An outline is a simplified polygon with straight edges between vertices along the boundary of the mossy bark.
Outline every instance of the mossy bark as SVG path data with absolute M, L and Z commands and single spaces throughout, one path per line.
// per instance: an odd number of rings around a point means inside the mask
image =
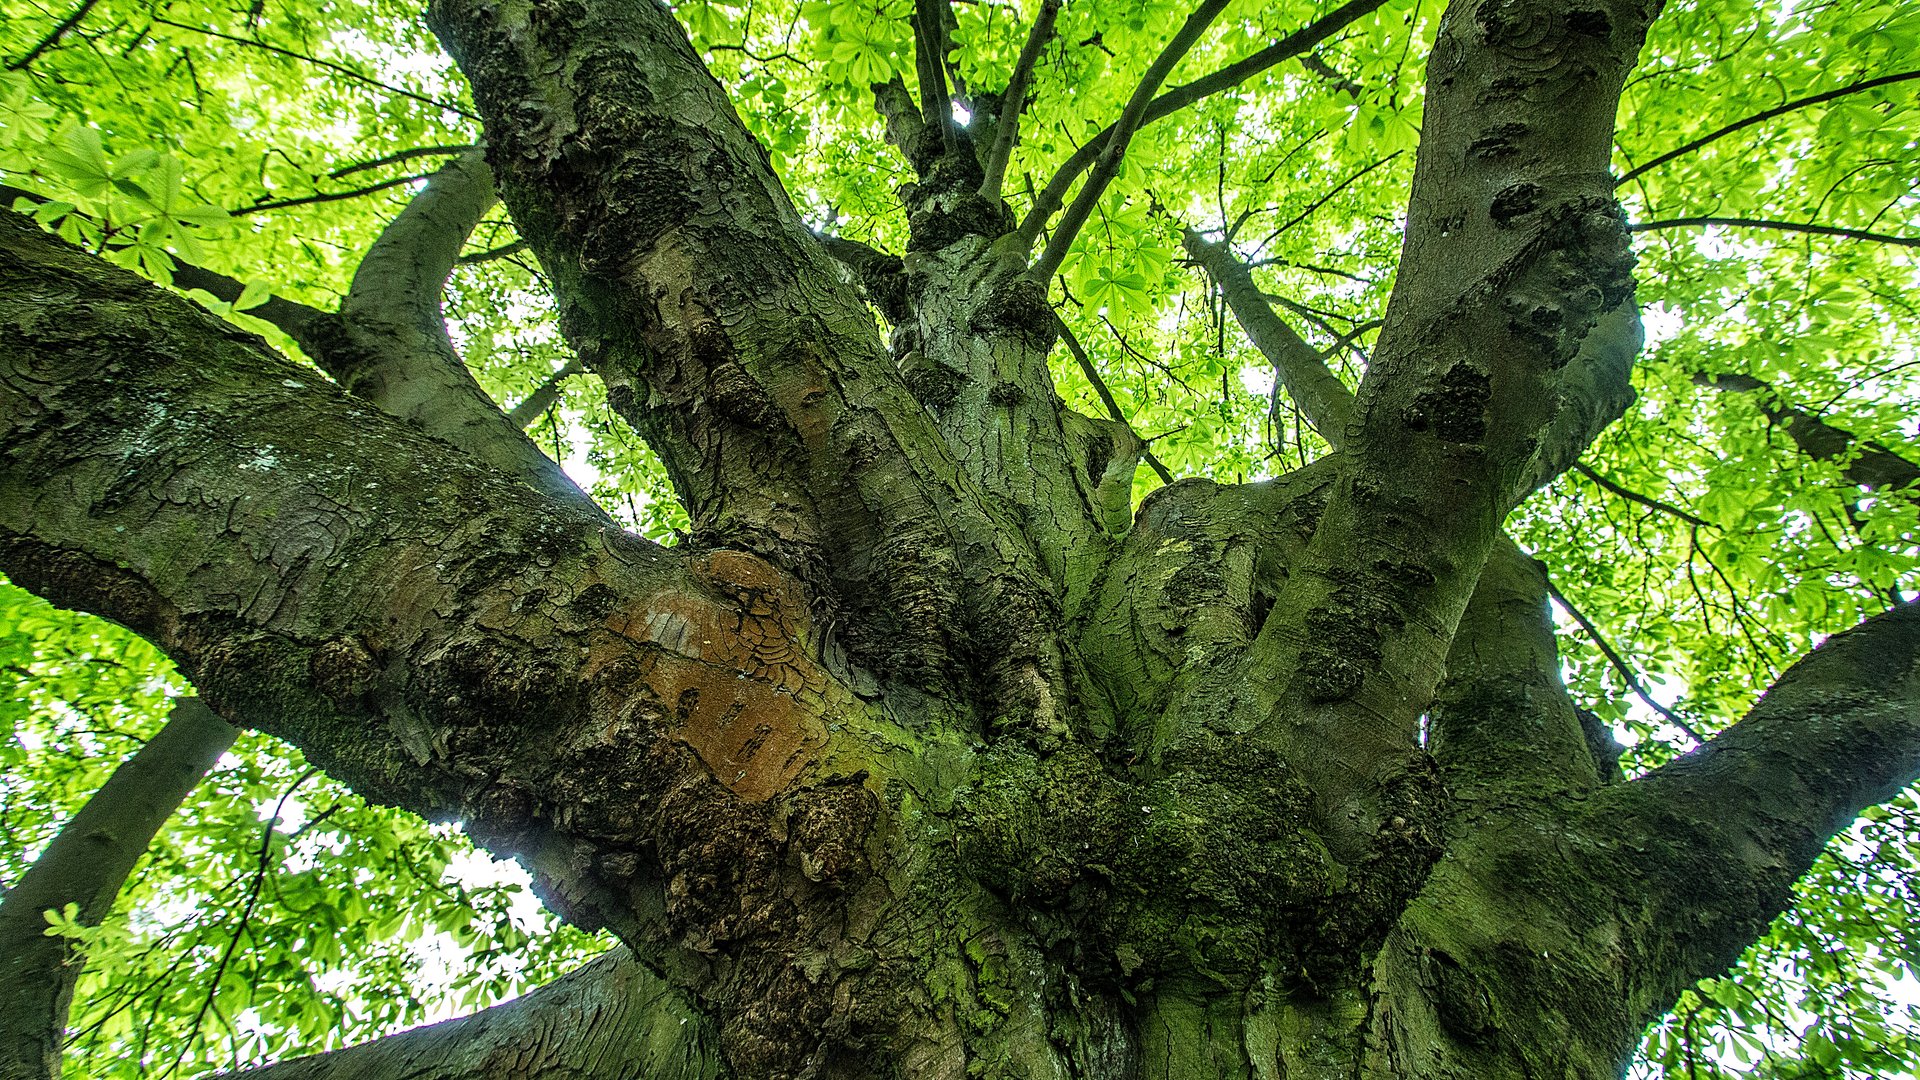
M 503 1031 L 551 1053 L 523 1075 L 624 1075 L 643 1068 L 748 1078 L 1430 1078 L 1612 1075 L 1649 1019 L 1756 936 L 1846 816 L 1920 773 L 1912 609 L 1866 624 L 1795 668 L 1752 717 L 1677 766 L 1622 784 L 1561 686 L 1542 580 L 1499 526 L 1516 501 L 1569 463 L 1627 400 L 1626 371 L 1637 345 L 1624 236 L 1603 173 L 1612 108 L 1652 11 L 1626 0 L 1572 12 L 1525 0 L 1456 2 L 1434 60 L 1406 257 L 1378 357 L 1346 415 L 1339 453 L 1268 483 L 1178 482 L 1122 514 L 1138 444 L 1063 407 L 1047 373 L 1052 317 L 1004 208 L 980 196 L 979 151 L 963 133 L 930 131 L 902 85 L 876 92 L 917 180 L 902 191 L 913 240 L 901 261 L 852 254 L 893 333 L 889 349 L 850 279 L 811 233 L 666 10 L 652 4 L 439 0 L 432 20 L 473 83 L 502 197 L 553 279 L 566 333 L 618 412 L 660 451 L 696 526 L 688 543 L 657 548 L 451 429 L 332 386 L 195 308 L 5 216 L 0 239 L 0 569 L 42 595 L 122 621 L 166 650 L 220 714 L 284 737 L 368 798 L 467 823 L 478 843 L 526 862 L 555 912 L 616 934 L 632 957 L 472 1023 L 293 1066 L 287 1072 L 498 1069 Z M 608 994 L 656 995 L 567 1053 L 550 1009 Z

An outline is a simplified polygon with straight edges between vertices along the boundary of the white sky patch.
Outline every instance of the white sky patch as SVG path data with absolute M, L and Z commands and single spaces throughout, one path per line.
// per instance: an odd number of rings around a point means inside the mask
M 1684 318 L 1679 309 L 1663 302 L 1641 308 L 1640 315 L 1648 346 L 1657 345 L 1673 338 L 1684 327 Z

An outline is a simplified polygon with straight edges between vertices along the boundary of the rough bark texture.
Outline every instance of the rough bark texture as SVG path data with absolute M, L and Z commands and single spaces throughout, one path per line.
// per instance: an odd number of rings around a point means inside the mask
M 0 899 L 0 1077 L 4 1080 L 57 1080 L 61 1073 L 60 1060 L 70 1002 L 82 968 L 72 940 L 47 934 L 46 912 L 62 913 L 73 904 L 72 920 L 82 927 L 98 926 L 111 909 L 119 889 L 165 821 L 232 743 L 239 732 L 193 698 L 178 700 L 163 728 L 120 768 L 63 828 L 21 879 Z
M 551 276 L 567 337 L 614 407 L 662 455 L 696 530 L 670 551 L 624 534 L 517 450 L 517 423 L 463 390 L 433 313 L 460 234 L 486 203 L 473 160 L 450 166 L 380 240 L 339 319 L 373 374 L 322 357 L 344 391 L 190 306 L 7 217 L 0 226 L 0 567 L 28 589 L 132 626 L 168 652 L 221 714 L 278 734 L 369 798 L 467 822 L 479 843 L 527 862 L 556 912 L 616 932 L 629 952 L 483 1015 L 257 1075 L 1184 1078 L 1511 1078 L 1615 1074 L 1645 1023 L 1757 935 L 1824 842 L 1859 808 L 1920 774 L 1911 606 L 1839 637 L 1786 675 L 1749 718 L 1675 765 L 1628 784 L 1561 686 L 1543 575 L 1499 530 L 1516 502 L 1570 464 L 1630 399 L 1626 374 L 1639 343 L 1626 234 L 1605 168 L 1617 96 L 1655 9 L 1635 1 L 1458 0 L 1435 48 L 1403 261 L 1380 342 L 1356 396 L 1277 323 L 1229 257 L 1215 276 L 1338 453 L 1271 482 L 1169 484 L 1126 515 L 1139 440 L 1063 407 L 1047 371 L 1056 325 L 1023 237 L 985 179 L 992 144 L 941 118 L 939 11 L 921 18 L 933 110 L 897 82 L 875 87 L 876 104 L 916 179 L 900 191 L 912 238 L 901 258 L 810 232 L 668 11 L 652 3 L 438 0 L 432 22 L 472 82 L 501 196 Z M 1376 6 L 1362 0 L 1312 25 L 1321 36 Z

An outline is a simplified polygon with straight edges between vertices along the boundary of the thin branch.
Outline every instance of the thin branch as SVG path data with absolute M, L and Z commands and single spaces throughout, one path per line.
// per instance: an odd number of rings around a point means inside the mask
M 1065 258 L 1068 250 L 1118 171 L 1127 147 L 1136 130 L 1146 122 L 1146 113 L 1158 90 L 1172 70 L 1225 9 L 1231 0 L 1205 0 L 1192 12 L 1143 75 L 1117 121 L 1093 141 L 1102 147 L 1091 171 L 1071 205 L 1064 214 L 1030 273 L 1042 283 L 1051 279 Z
M 162 1080 L 177 1071 L 198 1038 L 200 1028 L 208 1011 L 214 1006 L 220 985 L 247 928 L 269 871 L 273 836 L 287 802 L 306 781 L 321 771 L 316 765 L 306 770 L 284 791 L 264 825 L 256 857 L 256 864 L 238 922 L 207 985 L 207 991 L 172 1064 L 161 1074 Z
M 509 257 L 527 250 L 529 245 L 523 238 L 507 244 L 477 252 L 461 255 L 456 261 L 461 265 L 478 264 Z
M 982 196 L 990 201 L 1000 198 L 1006 170 L 1015 144 L 1019 121 L 1035 67 L 1045 46 L 1052 38 L 1062 0 L 1044 0 L 1008 82 L 995 129 L 994 141 L 984 168 L 984 179 L 979 190 Z
M 1909 247 L 1920 247 L 1920 237 L 1905 237 L 1835 226 L 1737 217 L 1697 216 L 1631 224 L 1630 231 L 1641 232 L 1683 227 L 1716 226 L 1769 229 L 1877 242 Z
M 1158 96 L 1146 108 L 1139 122 L 1141 128 L 1214 94 L 1230 89 L 1256 74 L 1310 50 L 1345 27 L 1383 5 L 1386 0 L 1351 0 L 1300 30 L 1243 59 L 1193 81 L 1174 88 Z M 1023 244 L 1029 248 L 1044 228 L 1047 220 L 1063 205 L 1068 191 L 1079 176 L 1094 164 L 1106 141 L 1117 128 L 1117 123 L 1096 135 L 1065 161 L 1040 194 L 1017 230 Z
M 423 157 L 453 156 L 477 149 L 475 144 L 453 144 L 417 147 L 392 153 L 372 160 L 343 167 L 328 174 L 329 179 L 339 179 L 352 174 Z
M 1082 373 L 1086 377 L 1114 421 L 1132 430 L 1126 416 L 1090 359 L 1083 346 L 1068 324 L 1056 312 L 1054 316 L 1057 327 Z M 1148 440 L 1136 436 L 1142 447 L 1142 456 L 1165 484 L 1172 484 L 1175 479 L 1168 468 L 1151 451 Z
M 156 17 L 153 22 L 217 39 L 261 49 L 328 69 L 355 81 L 371 86 L 454 113 L 468 119 L 478 121 L 477 115 L 457 106 L 377 80 L 343 65 L 314 57 L 254 39 L 231 35 L 205 28 Z
M 1711 523 L 1678 507 L 1660 500 L 1637 493 L 1618 484 L 1594 470 L 1583 462 L 1575 461 L 1570 468 L 1606 491 L 1650 509 L 1664 513 L 1696 526 L 1713 528 Z
M 524 430 L 557 401 L 561 388 L 568 379 L 584 372 L 584 366 L 576 355 L 551 375 L 525 399 L 508 413 L 509 420 L 517 427 Z
M 1706 742 L 1705 737 L 1672 710 L 1656 701 L 1648 692 L 1633 669 L 1600 632 L 1596 626 L 1549 581 L 1547 587 L 1551 598 L 1577 622 L 1640 700 L 1697 743 Z
M 1274 367 L 1278 382 L 1301 410 L 1309 425 L 1333 448 L 1341 448 L 1352 410 L 1353 394 L 1326 365 L 1326 356 L 1309 344 L 1266 301 L 1251 276 L 1250 270 L 1225 243 L 1208 242 L 1197 230 L 1186 229 L 1183 242 L 1190 256 L 1205 269 L 1250 340 Z
M 343 192 L 325 193 L 287 199 L 261 202 L 248 206 L 229 208 L 228 213 L 237 216 L 321 203 L 351 199 L 426 179 L 431 174 L 414 174 Z
M 21 58 L 8 63 L 6 70 L 17 71 L 26 68 L 44 53 L 59 43 L 65 35 L 81 22 L 97 4 L 99 0 L 83 0 L 79 7 L 59 23 Z
M 0 1076 L 45 1076 L 48 1061 L 59 1061 L 74 984 L 83 970 L 71 940 L 49 934 L 43 912 L 71 910 L 79 926 L 97 927 L 107 915 L 132 870 L 165 822 L 236 738 L 237 732 L 195 698 L 176 699 L 167 721 L 158 734 L 123 764 L 66 824 L 0 902 Z
M 1376 160 L 1342 181 L 1316 199 L 1291 219 L 1275 228 L 1263 242 L 1263 246 L 1305 220 L 1342 191 L 1376 169 L 1385 165 L 1401 155 L 1404 151 L 1397 150 L 1386 156 Z
M 1650 170 L 1745 128 L 1795 110 L 1833 100 L 1845 96 L 1913 79 L 1920 78 L 1920 70 L 1879 77 L 1791 101 L 1740 120 L 1702 136 L 1654 158 L 1632 169 L 1618 179 L 1617 183 L 1625 183 Z

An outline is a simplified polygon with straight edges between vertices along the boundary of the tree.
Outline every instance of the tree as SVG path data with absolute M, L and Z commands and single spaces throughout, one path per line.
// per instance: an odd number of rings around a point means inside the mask
M 473 1018 L 262 1069 L 275 1076 L 1605 1076 L 1621 1072 L 1649 1024 L 1682 1006 L 1659 1058 L 1691 1053 L 1694 1018 L 1771 1000 L 1711 982 L 1766 933 L 1827 845 L 1872 806 L 1892 804 L 1836 850 L 1875 897 L 1912 861 L 1881 827 L 1920 772 L 1920 629 L 1909 435 L 1914 131 L 1911 12 L 1458 0 L 1443 14 L 1404 5 L 810 3 L 790 12 L 715 4 L 435 0 L 425 22 L 459 74 L 438 64 L 414 12 L 251 4 L 189 24 L 165 7 L 87 0 L 64 14 L 11 17 L 5 158 L 15 212 L 0 222 L 0 571 L 56 606 L 103 615 L 159 648 L 220 718 L 277 737 L 364 800 L 440 821 L 525 864 L 557 917 L 620 944 L 571 976 Z M 1871 1070 L 1912 1051 L 1839 1012 L 1772 1055 L 1780 1075 Z M 60 1038 L 44 1001 L 0 1016 L 40 1054 Z M 1235 382 L 1252 349 L 1275 375 L 1269 408 Z M 56 937 L 97 938 L 98 906 L 53 919 Z M 585 439 L 599 502 L 560 466 Z M 1890 962 L 1896 940 L 1802 974 Z M 229 991 L 223 957 L 193 1024 Z M 1633 657 L 1674 675 L 1662 702 Z M 1644 308 L 1664 341 L 1642 364 Z M 1724 90 L 1703 119 L 1688 84 Z

